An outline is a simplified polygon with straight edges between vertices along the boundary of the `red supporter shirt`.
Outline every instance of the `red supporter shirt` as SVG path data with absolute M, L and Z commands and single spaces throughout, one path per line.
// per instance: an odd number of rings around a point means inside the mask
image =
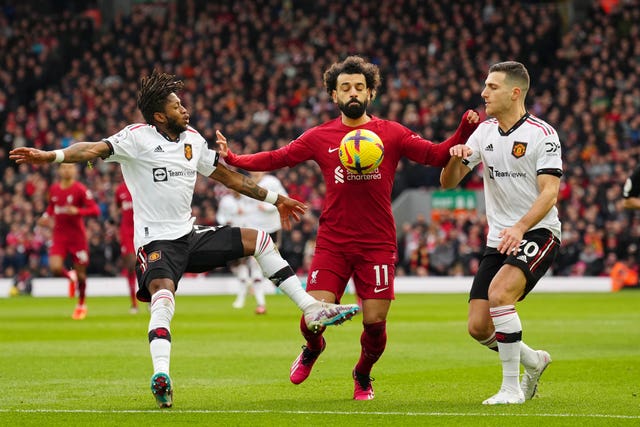
M 451 146 L 464 143 L 477 126 L 467 124 L 465 115 L 463 122 L 454 135 L 440 145 L 424 139 L 399 123 L 372 117 L 368 123 L 355 128 L 344 125 L 340 117 L 310 129 L 286 146 L 276 150 L 246 155 L 236 155 L 230 152 L 225 160 L 228 164 L 248 170 L 270 171 L 287 166 L 291 167 L 308 160 L 313 160 L 320 166 L 326 186 L 326 194 L 319 222 L 317 246 L 337 250 L 358 252 L 370 248 L 396 250 L 396 229 L 391 207 L 391 193 L 398 161 L 403 157 L 422 164 L 440 167 L 445 166 L 450 157 L 448 151 Z M 340 162 L 338 152 L 340 141 L 347 132 L 360 128 L 376 132 L 384 144 L 384 158 L 377 170 L 367 175 L 357 175 L 347 171 Z
M 62 188 L 59 183 L 52 184 L 49 190 L 49 203 L 46 213 L 55 219 L 55 224 L 53 230 L 53 240 L 72 240 L 79 239 L 86 240 L 85 225 L 83 219 L 84 216 L 99 216 L 100 210 L 91 193 L 84 185 L 77 181 L 67 188 Z M 78 208 L 77 214 L 69 214 L 67 211 L 69 206 L 74 206 Z

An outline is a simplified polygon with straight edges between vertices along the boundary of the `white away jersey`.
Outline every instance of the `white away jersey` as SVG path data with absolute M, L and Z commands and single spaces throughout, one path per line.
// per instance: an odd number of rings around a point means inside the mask
M 218 155 L 215 151 L 208 149 L 207 143 L 201 135 L 191 127 L 181 133 L 177 142 L 169 141 L 153 126 L 146 124 L 131 124 L 103 141 L 111 145 L 112 153 L 106 160 L 120 163 L 124 179 L 133 199 L 134 223 L 134 246 L 138 248 L 154 240 L 170 240 L 178 238 L 190 232 L 195 219 L 191 217 L 191 205 L 197 173 L 209 176 L 217 167 Z
M 243 212 L 240 205 L 240 197 L 236 197 L 235 193 L 228 193 L 221 197 L 218 203 L 218 208 L 216 214 L 216 221 L 221 225 L 227 225 L 237 227 L 245 227 L 245 222 Z
M 244 206 L 244 212 L 246 225 L 266 231 L 268 233 L 272 233 L 281 229 L 281 221 L 279 213 L 276 206 L 267 202 L 257 200 L 246 196 L 242 196 L 242 206 Z M 279 179 L 272 175 L 266 174 L 259 180 L 258 185 L 265 189 L 270 190 L 283 195 L 288 195 L 286 190 L 283 186 Z
M 482 161 L 484 166 L 483 171 L 486 211 L 489 228 L 487 239 L 487 247 L 497 247 L 500 241 L 498 235 L 501 230 L 512 226 L 528 212 L 538 196 L 537 177 L 540 174 L 562 175 L 561 147 L 557 133 L 554 128 L 542 120 L 528 113 L 505 134 L 499 128 L 498 121 L 492 118 L 480 124 L 466 143 L 474 152 L 464 163 L 472 169 Z M 555 205 L 540 222 L 531 228 L 548 228 L 559 240 L 561 237 L 561 225 Z

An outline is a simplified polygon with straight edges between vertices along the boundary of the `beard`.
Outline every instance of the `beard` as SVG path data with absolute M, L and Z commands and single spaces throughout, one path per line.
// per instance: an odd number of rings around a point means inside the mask
M 171 133 L 176 133 L 174 134 L 179 135 L 183 132 L 187 130 L 187 127 L 178 122 L 178 120 L 173 118 L 169 118 L 166 126 L 168 131 Z
M 357 119 L 361 117 L 365 114 L 368 104 L 368 100 L 361 102 L 356 99 L 351 99 L 346 103 L 338 102 L 338 106 L 341 112 L 346 116 L 351 119 Z

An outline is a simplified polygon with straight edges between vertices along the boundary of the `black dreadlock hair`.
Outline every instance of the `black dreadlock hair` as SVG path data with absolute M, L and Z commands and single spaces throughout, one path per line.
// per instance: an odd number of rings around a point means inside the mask
M 155 125 L 153 117 L 155 112 L 163 112 L 165 107 L 166 99 L 171 93 L 177 93 L 184 87 L 184 83 L 180 80 L 176 80 L 174 75 L 159 72 L 156 68 L 150 76 L 142 77 L 140 81 L 140 88 L 137 99 L 137 104 L 145 120 L 148 124 Z

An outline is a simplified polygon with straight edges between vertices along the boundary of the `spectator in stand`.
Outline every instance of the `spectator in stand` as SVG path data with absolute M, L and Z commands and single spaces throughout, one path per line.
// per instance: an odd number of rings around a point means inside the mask
M 427 244 L 426 235 L 420 235 L 418 239 L 417 246 L 411 252 L 409 259 L 409 274 L 416 276 L 429 276 L 429 249 Z
M 81 183 L 76 180 L 77 166 L 73 164 L 65 164 L 58 167 L 59 181 L 51 186 L 49 190 L 49 204 L 45 213 L 38 221 L 38 225 L 53 228 L 52 244 L 49 250 L 49 265 L 51 272 L 54 276 L 61 276 L 69 279 L 69 297 L 75 296 L 76 288 L 78 292 L 78 302 L 72 315 L 73 320 L 82 320 L 87 316 L 86 295 L 86 272 L 89 261 L 89 252 L 88 243 L 84 221 L 84 216 L 98 216 L 100 212 L 91 192 Z M 67 270 L 65 266 L 65 260 L 69 256 L 73 265 L 73 270 Z

